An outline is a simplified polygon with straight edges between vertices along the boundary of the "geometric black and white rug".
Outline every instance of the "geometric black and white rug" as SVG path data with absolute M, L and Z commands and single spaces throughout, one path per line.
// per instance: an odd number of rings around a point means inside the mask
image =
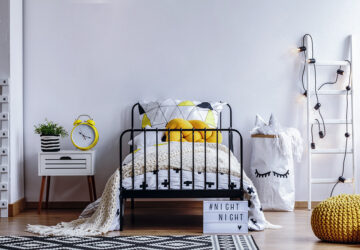
M 254 250 L 259 249 L 251 235 L 202 235 L 198 236 L 194 235 L 175 235 L 171 236 L 124 236 L 102 237 L 52 237 L 30 236 L 0 236 L 0 249 L 24 249 L 28 250 L 33 249 L 60 249 L 64 250 L 77 249 L 99 249 L 108 250 L 116 249 L 151 250 L 156 250 L 160 249 L 164 250 L 171 249 L 192 249 L 209 250 L 214 249 L 218 250 L 229 249 Z

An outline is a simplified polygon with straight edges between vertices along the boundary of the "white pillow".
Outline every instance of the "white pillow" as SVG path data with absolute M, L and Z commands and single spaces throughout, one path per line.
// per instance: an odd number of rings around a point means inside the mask
M 143 128 L 147 126 L 151 126 L 153 128 L 165 128 L 167 123 L 171 120 L 175 118 L 181 118 L 187 120 L 200 120 L 208 124 L 212 128 L 217 128 L 220 113 L 226 103 L 214 102 L 205 102 L 193 101 L 185 100 L 187 101 L 179 100 L 167 99 L 163 101 L 154 101 L 146 102 L 144 101 L 139 103 L 139 110 L 141 123 Z
M 146 146 L 152 146 L 156 144 L 156 132 L 154 131 L 148 132 L 146 132 Z M 141 133 L 135 136 L 134 139 L 134 146 L 136 146 L 136 148 L 144 148 L 144 132 L 141 132 Z M 162 143 L 162 139 L 161 141 L 164 132 L 160 132 L 159 130 L 158 135 L 158 144 Z M 128 145 L 132 146 L 132 141 L 131 139 L 128 143 Z M 151 128 L 150 126 L 146 126 L 146 128 L 150 129 Z

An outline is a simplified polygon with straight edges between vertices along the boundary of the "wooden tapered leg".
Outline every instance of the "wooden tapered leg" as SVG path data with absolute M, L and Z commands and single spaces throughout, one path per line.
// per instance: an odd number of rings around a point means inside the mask
M 96 189 L 94 176 L 91 176 L 92 181 L 92 185 L 93 193 L 94 200 L 97 200 Z
M 41 213 L 42 203 L 43 197 L 43 193 L 45 186 L 46 176 L 42 176 L 42 180 L 41 185 L 39 198 L 38 207 L 38 211 L 39 215 Z
M 93 194 L 92 184 L 92 180 L 91 176 L 87 176 L 88 183 L 89 193 L 90 198 L 90 202 L 93 202 L 94 201 L 93 196 L 92 192 Z
M 45 205 L 47 210 L 49 207 L 48 205 L 49 199 L 50 183 L 50 178 L 52 177 L 48 176 L 47 177 L 46 192 L 46 201 Z

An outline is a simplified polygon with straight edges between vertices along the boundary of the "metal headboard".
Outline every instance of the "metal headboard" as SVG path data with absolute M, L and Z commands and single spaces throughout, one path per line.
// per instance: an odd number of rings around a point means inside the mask
M 134 129 L 134 116 L 135 108 L 140 105 L 139 101 L 132 106 L 131 123 L 131 128 Z M 226 104 L 227 108 L 228 106 L 229 114 L 229 129 L 233 128 L 232 127 L 232 109 L 230 105 L 231 104 Z M 230 131 L 229 142 L 229 147 L 232 152 L 233 152 L 233 137 L 231 132 Z M 222 128 L 222 112 L 220 112 L 219 127 L 221 130 Z

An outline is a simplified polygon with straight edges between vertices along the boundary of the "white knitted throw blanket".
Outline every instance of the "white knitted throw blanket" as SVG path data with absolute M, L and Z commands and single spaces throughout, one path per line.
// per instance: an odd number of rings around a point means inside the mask
M 206 172 L 211 173 L 216 173 L 217 169 L 217 160 L 216 156 L 218 150 L 218 170 L 219 173 L 228 174 L 229 170 L 229 150 L 225 145 L 219 144 L 217 148 L 215 143 L 206 143 Z M 192 142 L 183 142 L 181 146 L 179 142 L 170 142 L 170 169 L 180 169 L 182 165 L 182 169 L 186 171 L 192 171 Z M 194 143 L 194 158 L 195 172 L 205 172 L 205 147 L 204 143 Z M 168 143 L 158 145 L 158 170 L 168 170 Z M 146 148 L 146 172 L 151 172 L 156 170 L 156 146 L 151 146 Z M 136 151 L 134 159 L 134 176 L 142 175 L 144 172 L 144 149 L 140 149 Z M 232 152 L 230 152 L 230 163 L 231 175 L 238 177 L 240 177 L 240 164 Z M 132 177 L 132 158 L 130 153 L 124 160 L 122 178 Z M 180 161 L 181 157 L 180 146 L 182 147 L 182 163 Z
M 103 192 L 99 206 L 95 212 L 91 217 L 79 219 L 69 222 L 62 222 L 54 226 L 28 225 L 26 229 L 29 232 L 36 233 L 45 236 L 90 236 L 102 234 L 108 232 L 116 214 L 118 194 L 117 190 L 119 187 L 119 172 L 117 169 L 107 182 Z M 203 143 L 196 143 L 194 148 L 195 162 L 195 172 L 204 172 L 204 154 L 205 148 Z M 216 144 L 212 143 L 206 144 L 207 160 L 207 167 L 206 171 L 216 173 Z M 228 149 L 226 146 L 219 144 L 218 149 L 219 172 L 227 174 L 229 161 L 228 158 Z M 192 171 L 192 143 L 182 143 L 183 150 L 182 157 L 183 170 Z M 180 144 L 172 141 L 170 154 L 171 168 L 180 168 Z M 168 144 L 158 146 L 158 158 L 159 170 L 168 168 Z M 156 155 L 155 146 L 147 147 L 146 158 L 147 167 L 146 172 L 154 171 L 156 168 Z M 140 175 L 144 173 L 144 153 L 142 148 L 135 153 L 134 161 L 135 171 L 135 175 Z M 231 152 L 231 174 L 240 178 L 240 165 L 235 156 Z M 131 177 L 131 173 L 132 159 L 130 154 L 124 161 L 123 172 L 122 178 Z M 244 182 L 252 183 L 250 179 L 244 174 Z
M 111 176 L 106 185 L 102 195 L 101 201 L 98 208 L 92 216 L 88 218 L 80 219 L 75 220 L 70 222 L 62 222 L 54 226 L 32 225 L 27 225 L 26 231 L 39 234 L 45 236 L 90 236 L 103 234 L 108 232 L 108 230 L 115 216 L 117 207 L 116 208 L 116 204 L 117 194 L 116 189 L 119 188 L 119 172 L 117 169 L 114 174 Z

